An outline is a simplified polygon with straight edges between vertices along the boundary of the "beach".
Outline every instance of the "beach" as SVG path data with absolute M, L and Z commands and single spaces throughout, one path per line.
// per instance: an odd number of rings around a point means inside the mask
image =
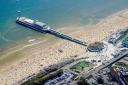
M 87 55 L 84 57 L 93 57 L 97 55 L 94 53 L 90 53 L 86 52 L 86 47 L 79 45 L 69 41 L 60 39 L 58 40 L 55 39 L 55 41 L 51 39 L 44 41 L 43 45 L 40 43 L 38 43 L 33 46 L 23 47 L 22 51 L 23 50 L 25 50 L 23 57 L 24 55 L 24 57 L 14 62 L 12 62 L 9 64 L 0 66 L 1 67 L 0 72 L 0 85 L 10 85 L 15 83 L 30 75 L 34 73 L 38 73 L 39 71 L 45 67 L 47 67 L 50 65 L 58 63 L 66 59 L 69 59 L 76 55 L 79 57 L 80 56 L 84 54 Z M 64 32 L 76 38 L 80 39 L 84 41 L 88 44 L 98 41 L 102 41 L 108 37 L 113 33 L 117 32 L 119 30 L 125 28 L 123 27 L 128 27 L 128 11 L 127 9 L 118 12 L 105 18 L 101 20 L 96 24 L 92 25 L 92 24 L 84 26 L 76 26 L 76 28 L 75 30 L 71 30 L 75 27 L 68 27 L 68 29 L 70 29 L 70 31 L 64 30 L 61 31 Z M 59 52 L 59 50 L 61 50 L 64 52 Z M 53 41 L 54 43 L 51 42 Z M 20 49 L 19 51 L 21 51 Z M 17 50 L 16 52 L 18 52 Z

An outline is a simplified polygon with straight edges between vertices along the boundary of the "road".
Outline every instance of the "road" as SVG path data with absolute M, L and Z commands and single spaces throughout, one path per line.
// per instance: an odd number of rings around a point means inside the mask
M 125 57 L 128 57 L 128 51 L 126 51 L 120 54 L 120 55 L 115 58 L 113 58 L 107 62 L 106 62 L 95 69 L 92 70 L 88 73 L 83 73 L 79 76 L 84 76 L 85 78 L 92 74 L 94 74 L 107 67 L 110 66 L 121 59 Z

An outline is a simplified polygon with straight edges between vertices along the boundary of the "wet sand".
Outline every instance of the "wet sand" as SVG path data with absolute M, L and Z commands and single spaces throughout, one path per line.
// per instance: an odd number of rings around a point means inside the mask
M 59 62 L 62 61 L 67 58 L 70 58 L 75 55 L 81 56 L 79 55 L 87 54 L 87 57 L 91 57 L 95 56 L 93 53 L 89 54 L 90 53 L 86 53 L 85 47 L 74 43 L 66 40 L 59 39 L 57 42 L 48 44 L 50 43 L 47 42 L 51 42 L 53 41 L 51 38 L 51 41 L 49 40 L 42 45 L 43 44 L 35 45 L 35 46 L 31 48 L 27 48 L 26 52 L 24 54 L 24 58 L 18 60 L 8 65 L 2 66 L 1 65 L 0 78 L 0 85 L 10 85 L 22 79 L 27 76 L 31 75 L 31 74 L 39 72 L 39 70 L 43 69 L 43 68 L 48 66 Z M 105 39 L 105 38 L 110 36 L 110 35 L 118 30 L 128 26 L 128 19 L 125 17 L 128 17 L 128 10 L 124 10 L 107 17 L 106 18 L 101 20 L 98 24 L 94 25 L 90 25 L 81 27 L 76 27 L 77 29 L 71 33 L 70 31 L 66 31 L 65 29 L 65 32 L 70 33 L 71 36 L 78 38 L 87 42 L 87 44 L 92 43 L 90 42 L 101 41 Z M 62 53 L 57 50 L 61 49 L 63 51 Z M 69 27 L 69 29 L 72 29 L 72 27 Z M 29 51 L 30 50 L 32 51 Z

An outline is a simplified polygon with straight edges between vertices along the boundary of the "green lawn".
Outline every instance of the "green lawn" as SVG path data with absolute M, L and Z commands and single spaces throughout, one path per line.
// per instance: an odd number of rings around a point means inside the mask
M 78 63 L 71 67 L 71 71 L 72 70 L 79 73 L 85 69 L 86 68 L 92 66 L 92 64 L 90 62 L 82 61 Z
M 128 40 L 128 34 L 122 39 L 124 40 Z
M 49 80 L 54 78 L 63 73 L 63 69 L 59 69 L 59 70 L 49 73 L 41 73 L 34 77 L 30 80 L 27 81 L 21 84 L 22 85 L 44 85 L 44 83 L 45 83 Z

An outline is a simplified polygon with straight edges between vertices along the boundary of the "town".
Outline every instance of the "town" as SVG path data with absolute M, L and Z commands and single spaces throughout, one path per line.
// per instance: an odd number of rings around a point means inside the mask
M 62 84 L 69 85 L 100 85 L 98 84 L 107 85 L 128 85 L 128 29 L 127 27 L 122 30 L 118 30 L 117 32 L 106 38 L 103 41 L 99 42 L 90 43 L 85 50 L 89 53 L 87 54 L 95 54 L 95 57 L 91 57 L 86 55 L 83 55 L 79 57 L 76 55 L 71 59 L 64 60 L 64 61 L 57 64 L 51 65 L 41 70 L 40 71 L 39 73 L 31 75 L 18 82 L 17 83 L 17 84 L 26 85 L 64 85 Z M 59 52 L 64 52 L 61 50 L 59 50 Z

